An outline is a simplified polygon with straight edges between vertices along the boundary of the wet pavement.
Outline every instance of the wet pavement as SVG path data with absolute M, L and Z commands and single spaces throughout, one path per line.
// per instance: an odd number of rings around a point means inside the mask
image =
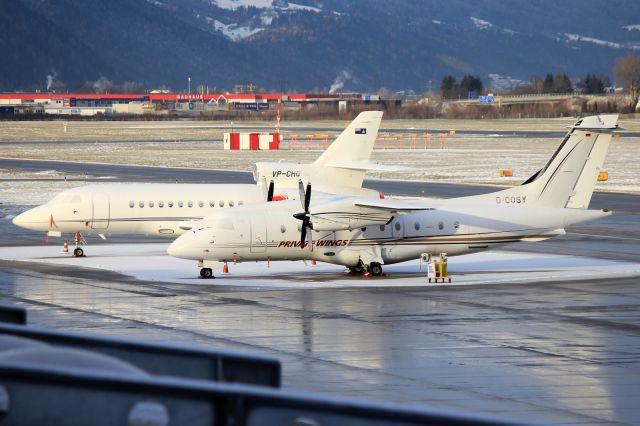
M 637 277 L 602 280 L 466 286 L 443 285 L 414 288 L 403 287 L 259 291 L 218 286 L 215 281 L 192 285 L 139 281 L 110 272 L 15 262 L 0 262 L 0 292 L 3 300 L 28 307 L 30 324 L 76 331 L 199 344 L 279 356 L 283 364 L 283 387 L 406 403 L 418 403 L 463 411 L 497 414 L 508 419 L 563 424 L 640 423 L 640 288 Z M 605 220 L 570 229 L 567 236 L 542 243 L 513 245 L 508 248 L 640 261 L 639 196 L 601 193 L 594 196 L 593 208 L 607 207 L 617 212 Z M 430 190 L 455 195 L 475 189 L 465 186 L 429 186 Z M 19 230 L 11 236 L 15 245 L 31 241 Z M 408 192 L 421 189 L 419 185 L 390 182 Z M 2 219 L 0 230 L 10 232 L 10 221 Z
M 556 423 L 597 423 L 615 421 L 638 424 L 640 414 L 636 401 L 640 398 L 640 292 L 636 277 L 606 281 L 539 283 L 456 287 L 452 285 L 409 288 L 254 291 L 218 287 L 214 284 L 188 285 L 143 282 L 96 270 L 74 271 L 31 264 L 11 265 L 0 265 L 0 290 L 4 300 L 28 307 L 30 324 L 76 331 L 215 346 L 278 356 L 283 364 L 283 387 L 407 403 L 422 403 L 469 412 L 486 412 L 516 419 Z

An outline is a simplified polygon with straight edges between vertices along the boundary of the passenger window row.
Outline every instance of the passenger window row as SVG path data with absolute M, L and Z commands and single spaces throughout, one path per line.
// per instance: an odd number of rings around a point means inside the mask
M 147 205 L 150 209 L 156 206 L 162 209 L 165 205 L 165 201 L 157 201 L 159 202 L 151 201 L 146 202 L 144 201 L 139 201 L 137 204 L 138 208 L 143 208 Z M 229 207 L 233 207 L 237 204 L 233 200 L 229 200 L 226 204 Z M 185 203 L 181 200 L 176 203 L 177 207 L 182 208 L 185 206 Z M 186 202 L 186 206 L 190 208 L 194 207 L 194 202 L 190 200 Z M 225 207 L 225 201 L 220 199 L 217 203 L 219 207 Z M 166 206 L 170 208 L 174 207 L 174 201 L 167 201 Z M 205 207 L 205 201 L 198 201 L 197 206 L 201 208 Z M 208 207 L 212 208 L 216 206 L 216 201 L 209 201 Z M 129 208 L 133 208 L 137 205 L 134 201 L 129 201 Z M 239 206 L 244 204 L 242 200 L 237 202 L 238 207 Z

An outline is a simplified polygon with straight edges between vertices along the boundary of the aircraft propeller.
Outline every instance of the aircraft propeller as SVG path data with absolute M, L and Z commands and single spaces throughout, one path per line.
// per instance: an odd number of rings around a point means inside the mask
M 269 184 L 267 196 L 267 202 L 269 202 L 273 201 L 274 189 L 274 182 L 272 179 Z
M 265 200 L 265 201 L 269 202 L 273 201 L 274 191 L 274 182 L 272 179 L 269 183 L 267 188 L 267 183 L 265 178 L 263 176 L 262 183 L 263 193 Z
M 293 215 L 294 218 L 302 221 L 301 232 L 301 248 L 305 249 L 305 242 L 307 242 L 311 250 L 313 250 L 313 244 L 312 237 L 310 232 L 313 228 L 309 211 L 309 208 L 311 196 L 311 184 L 307 182 L 306 192 L 301 180 L 298 181 L 299 185 L 300 200 L 304 211 Z M 309 232 L 306 230 L 309 229 Z

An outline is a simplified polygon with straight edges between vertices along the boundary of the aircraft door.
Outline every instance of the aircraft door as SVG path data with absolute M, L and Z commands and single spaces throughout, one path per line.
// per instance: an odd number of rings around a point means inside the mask
M 266 252 L 267 234 L 266 229 L 266 225 L 265 216 L 255 215 L 251 217 L 251 236 L 250 253 L 257 253 Z
M 91 228 L 93 229 L 100 230 L 107 229 L 109 225 L 110 217 L 110 205 L 109 196 L 105 194 L 93 194 L 92 201 L 92 217 Z

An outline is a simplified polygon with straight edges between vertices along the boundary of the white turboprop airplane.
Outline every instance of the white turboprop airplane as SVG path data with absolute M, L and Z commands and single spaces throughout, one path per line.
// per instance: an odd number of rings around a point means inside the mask
M 574 124 L 555 153 L 543 168 L 520 186 L 488 194 L 443 200 L 427 199 L 408 201 L 354 197 L 323 197 L 310 204 L 311 186 L 307 184 L 306 194 L 300 181 L 302 211 L 298 200 L 275 203 L 259 203 L 229 212 L 218 212 L 207 217 L 171 244 L 167 251 L 171 256 L 197 260 L 201 268 L 200 275 L 207 278 L 212 276 L 211 266 L 217 261 L 297 260 L 310 259 L 347 266 L 353 273 L 367 270 L 373 275 L 381 275 L 383 264 L 391 264 L 419 258 L 423 253 L 457 255 L 480 251 L 517 241 L 538 241 L 565 234 L 564 227 L 610 215 L 608 210 L 587 210 L 599 171 L 602 167 L 613 132 L 617 127 L 617 115 L 583 117 Z
M 377 191 L 361 188 L 366 170 L 387 170 L 391 168 L 369 162 L 383 113 L 378 111 L 367 111 L 358 115 L 315 162 L 310 164 L 288 163 L 257 163 L 254 169 L 254 176 L 257 184 L 162 184 L 125 183 L 84 186 L 64 191 L 45 204 L 26 211 L 13 219 L 14 225 L 33 230 L 46 232 L 46 240 L 50 236 L 58 237 L 65 233 L 73 233 L 75 246 L 74 256 L 83 256 L 82 234 L 99 234 L 103 239 L 107 235 L 136 233 L 173 236 L 178 235 L 189 229 L 192 223 L 201 219 L 212 212 L 226 208 L 270 200 L 296 199 L 298 195 L 297 183 L 299 178 L 312 179 L 319 182 L 319 190 L 335 194 L 367 195 L 377 197 L 381 196 Z M 273 194 L 274 185 L 278 187 L 280 194 Z

